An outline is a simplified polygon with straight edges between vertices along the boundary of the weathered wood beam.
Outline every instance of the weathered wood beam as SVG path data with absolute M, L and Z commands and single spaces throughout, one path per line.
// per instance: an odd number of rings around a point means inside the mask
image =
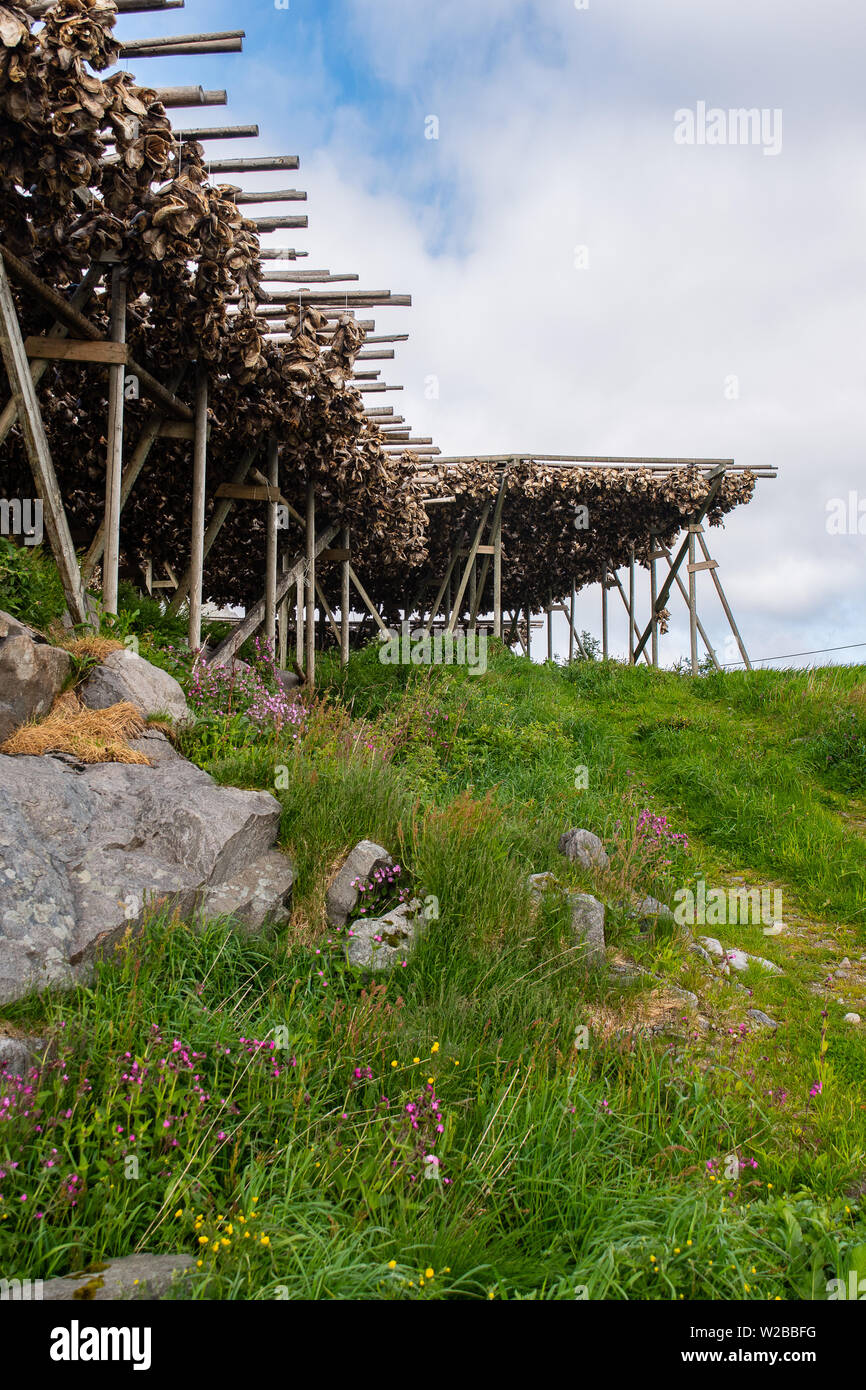
M 175 109 L 189 107 L 223 106 L 227 104 L 227 92 L 223 90 L 207 90 L 200 86 L 177 86 L 173 87 L 155 87 L 157 98 L 167 109 Z
M 207 167 L 209 174 L 256 172 L 272 172 L 296 170 L 300 167 L 299 157 L 295 155 L 245 158 L 208 161 Z
M 27 358 L 11 290 L 4 257 L 0 257 L 0 348 L 15 403 L 38 496 L 42 502 L 46 529 L 73 622 L 82 624 L 88 621 L 87 605 L 76 556 Z
M 117 263 L 112 270 L 110 322 L 112 345 L 123 348 L 123 356 L 109 368 L 109 397 L 104 519 L 105 545 L 102 573 L 102 603 L 105 614 L 117 615 L 120 544 L 121 486 L 123 466 L 124 405 L 124 387 L 126 351 L 127 275 L 125 266 Z
M 204 142 L 210 140 L 217 140 L 243 138 L 259 138 L 259 126 L 257 124 L 227 127 L 195 128 L 173 131 L 174 138 L 180 142 Z
M 31 336 L 25 340 L 25 350 L 29 359 L 34 360 L 61 361 L 69 361 L 102 365 L 126 365 L 129 357 L 129 350 L 125 343 L 106 341 L 79 341 L 61 337 Z
M 711 475 L 711 485 L 703 502 L 691 519 L 691 524 L 699 525 L 710 509 L 722 485 L 726 469 L 724 464 L 720 464 Z M 680 567 L 689 550 L 689 534 L 682 543 L 668 575 L 657 598 L 657 609 L 664 609 Z M 651 635 L 652 620 L 642 635 L 635 651 L 635 661 L 639 657 Z
M 341 601 L 340 610 L 341 616 L 340 639 L 340 662 L 343 669 L 348 665 L 349 657 L 350 617 L 350 532 L 348 527 L 344 527 L 341 534 L 341 547 L 345 552 L 345 558 L 341 565 Z
M 276 597 L 278 542 L 278 521 L 277 500 L 279 493 L 279 443 L 276 437 L 270 436 L 267 447 L 269 491 L 278 495 L 269 501 L 267 512 L 266 553 L 265 617 L 264 622 L 265 638 L 273 647 L 276 637 Z
M 196 436 L 193 449 L 193 469 L 191 523 L 191 543 L 188 638 L 190 652 L 197 653 L 201 646 L 201 630 L 204 545 L 207 448 L 208 379 L 205 367 L 200 363 L 196 370 L 195 401 L 195 414 Z

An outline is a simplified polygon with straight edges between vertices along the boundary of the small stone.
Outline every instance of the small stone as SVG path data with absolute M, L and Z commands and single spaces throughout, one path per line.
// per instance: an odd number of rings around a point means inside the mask
M 772 1020 L 767 1014 L 758 1009 L 747 1010 L 747 1016 L 760 1025 L 767 1028 L 776 1029 L 779 1025 L 776 1021 Z
M 707 964 L 712 965 L 712 958 L 708 951 L 697 941 L 692 940 L 688 945 L 688 949 L 691 953 L 695 954 Z
M 605 919 L 605 906 L 591 895 L 575 892 L 568 894 L 568 901 L 571 908 L 571 924 L 572 932 L 576 940 L 585 944 L 585 958 L 591 966 L 602 966 L 606 964 L 604 927 Z
M 854 1025 L 860 1024 L 862 1018 L 857 1013 L 849 1012 L 844 1017 L 844 1022 Z
M 351 966 L 379 970 L 389 970 L 401 964 L 409 955 L 425 922 L 423 906 L 419 898 L 401 905 L 378 919 L 353 921 L 346 945 L 347 960 Z
M 772 925 L 763 929 L 763 935 L 767 937 L 775 937 L 784 933 L 785 927 L 783 923 L 779 922 L 774 922 Z
M 703 936 L 699 939 L 701 945 L 713 956 L 722 958 L 725 954 L 724 949 L 719 941 L 715 938 Z
M 560 837 L 559 852 L 563 854 L 572 862 L 577 862 L 585 869 L 607 869 L 610 863 L 609 858 L 599 837 L 586 829 L 574 828 L 566 832 Z
M 531 875 L 527 878 L 527 884 L 532 902 L 535 906 L 540 902 L 545 892 L 549 891 L 557 886 L 558 880 L 553 873 L 549 871 Z

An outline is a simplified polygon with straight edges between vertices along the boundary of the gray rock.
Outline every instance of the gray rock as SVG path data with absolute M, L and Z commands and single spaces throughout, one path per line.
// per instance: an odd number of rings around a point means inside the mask
M 693 940 L 688 943 L 688 949 L 691 953 L 696 954 L 705 964 L 713 965 L 713 959 L 709 952 L 698 942 Z
M 605 920 L 605 905 L 591 895 L 576 892 L 568 893 L 568 902 L 571 909 L 571 929 L 576 940 L 585 945 L 584 959 L 593 967 L 604 966 L 606 962 L 604 926 Z
M 47 715 L 72 669 L 72 658 L 66 650 L 43 643 L 33 630 L 4 612 L 0 612 L 0 744 L 24 723 Z
M 559 839 L 559 852 L 565 855 L 570 861 L 579 863 L 584 869 L 600 868 L 606 870 L 609 866 L 609 858 L 599 837 L 585 829 L 575 828 L 564 833 Z
M 131 702 L 145 717 L 166 712 L 177 724 L 189 721 L 190 715 L 183 689 L 174 677 L 127 649 L 113 651 L 103 663 L 95 668 L 83 685 L 80 692 L 83 703 L 90 708 L 103 709 L 121 702 Z
M 380 918 L 354 921 L 346 943 L 347 961 L 353 966 L 379 970 L 389 970 L 400 964 L 411 952 L 425 921 L 422 902 L 415 899 L 394 909 Z
M 175 1276 L 181 1279 L 195 1268 L 195 1260 L 186 1254 L 139 1254 L 108 1261 L 92 1270 L 49 1280 L 42 1286 L 42 1298 L 46 1301 L 77 1301 L 82 1300 L 98 1302 L 129 1300 L 152 1301 L 160 1299 L 172 1286 Z
M 294 877 L 294 869 L 289 859 L 278 851 L 269 851 L 226 882 L 207 890 L 199 912 L 209 918 L 232 916 L 238 918 L 249 932 L 257 932 L 267 923 L 275 925 L 288 920 Z
M 0 757 L 0 1004 L 18 998 L 32 989 L 89 979 L 94 958 L 117 942 L 128 929 L 139 930 L 148 909 L 164 902 L 187 916 L 206 904 L 212 893 L 236 879 L 232 909 L 256 926 L 267 912 L 260 885 L 276 880 L 269 857 L 259 878 L 255 866 L 273 847 L 280 821 L 280 804 L 267 793 L 219 787 L 210 776 L 183 759 L 160 734 L 136 742 L 158 764 L 153 767 L 123 764 L 82 765 L 50 757 Z M 285 898 L 285 877 L 276 883 L 273 910 L 279 915 Z
M 533 905 L 539 904 L 546 892 L 555 889 L 558 885 L 558 880 L 551 871 L 537 874 L 530 875 L 527 880 L 527 884 Z
M 673 911 L 663 903 L 651 896 L 647 896 L 638 903 L 629 913 L 629 917 L 638 919 L 642 922 L 653 922 L 657 920 L 673 923 L 675 919 Z
M 766 973 L 782 974 L 781 969 L 772 962 L 735 948 L 725 951 L 725 964 L 738 972 L 744 972 L 752 965 L 759 965 Z
M 761 1026 L 775 1030 L 779 1025 L 776 1021 L 772 1020 L 767 1014 L 758 1009 L 750 1009 L 746 1011 L 748 1017 Z
M 861 1018 L 859 1014 L 851 1012 L 845 1015 L 843 1021 L 853 1025 L 857 1025 L 861 1023 Z
M 5 1069 L 7 1074 L 23 1076 L 37 1064 L 46 1044 L 43 1039 L 30 1036 L 12 1036 L 0 1033 L 0 1073 Z
M 704 936 L 699 939 L 700 943 L 710 955 L 721 958 L 726 954 L 720 942 L 716 939 L 711 937 Z
M 387 850 L 371 841 L 362 839 L 349 854 L 328 889 L 326 899 L 327 921 L 333 926 L 344 926 L 358 902 L 360 892 L 352 886 L 355 879 L 368 880 L 377 868 L 393 865 L 393 861 Z

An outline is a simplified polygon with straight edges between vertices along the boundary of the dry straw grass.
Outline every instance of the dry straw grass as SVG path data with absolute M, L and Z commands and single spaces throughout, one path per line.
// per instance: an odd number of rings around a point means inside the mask
M 75 658 L 80 661 L 92 659 L 101 664 L 115 650 L 124 650 L 124 644 L 116 639 L 109 638 L 94 634 L 76 637 L 71 637 L 67 632 L 53 628 L 49 635 L 53 644 L 64 648 Z
M 57 699 L 49 715 L 43 721 L 23 725 L 0 746 L 0 754 L 25 756 L 43 756 L 49 753 L 66 753 L 87 764 L 114 762 L 131 764 L 152 765 L 144 754 L 129 747 L 127 740 L 141 736 L 146 726 L 138 710 L 129 701 L 98 710 L 85 708 L 73 692 L 68 692 Z

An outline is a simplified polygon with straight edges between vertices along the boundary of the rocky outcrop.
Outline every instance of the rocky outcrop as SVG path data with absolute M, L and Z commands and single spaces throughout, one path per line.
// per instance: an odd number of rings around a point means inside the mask
M 145 718 L 159 714 L 166 714 L 176 723 L 187 722 L 190 716 L 183 689 L 173 676 L 140 657 L 130 649 L 112 651 L 105 661 L 94 669 L 81 687 L 80 694 L 83 703 L 91 709 L 103 709 L 122 702 L 132 703 Z
M 93 1301 L 97 1302 L 131 1300 L 154 1301 L 159 1299 L 196 1266 L 192 1256 L 180 1254 L 138 1254 L 96 1264 L 86 1271 L 50 1280 L 42 1284 L 41 1299 L 45 1301 Z
M 18 728 L 30 720 L 40 718 L 47 714 L 72 670 L 72 659 L 67 651 L 45 643 L 33 630 L 4 612 L 0 612 L 0 743 L 4 742 Z
M 210 776 L 182 758 L 161 734 L 152 733 L 132 744 L 149 757 L 152 766 L 112 763 L 83 765 L 68 757 L 0 756 L 0 1004 L 47 985 L 68 985 L 89 976 L 94 958 L 120 939 L 129 928 L 139 929 L 148 910 L 165 903 L 187 915 L 232 913 L 251 929 L 285 917 L 292 880 L 291 863 L 272 852 L 280 820 L 280 804 L 268 793 L 219 787 Z

